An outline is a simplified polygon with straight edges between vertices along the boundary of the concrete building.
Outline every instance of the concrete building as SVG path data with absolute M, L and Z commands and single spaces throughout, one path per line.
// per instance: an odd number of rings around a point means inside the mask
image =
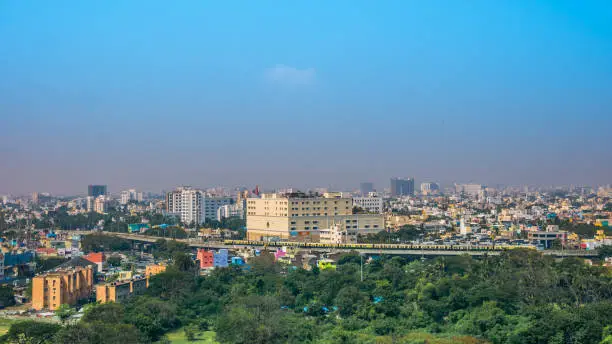
M 334 225 L 327 229 L 322 229 L 320 232 L 320 243 L 330 244 L 353 243 L 357 243 L 357 239 L 355 234 L 353 231 L 350 235 L 349 232 L 346 228 L 343 231 L 343 227 L 338 225 Z
M 124 205 L 132 201 L 142 202 L 143 200 L 143 193 L 139 192 L 134 189 L 128 189 L 130 190 L 125 190 L 121 192 L 120 203 Z
M 152 264 L 154 265 L 150 265 L 146 266 L 145 271 L 145 276 L 149 277 L 150 276 L 165 272 L 167 267 L 166 265 L 156 264 Z
M 485 188 L 486 187 L 480 184 L 455 184 L 455 190 L 457 194 L 463 194 L 470 197 L 482 197 L 487 196 L 484 194 Z
M 134 279 L 127 281 L 115 282 L 96 286 L 96 298 L 97 302 L 102 303 L 113 302 L 118 303 L 123 302 L 133 296 L 143 294 L 149 286 L 149 279 L 147 276 L 146 278 Z
M 216 217 L 217 221 L 221 221 L 224 218 L 236 217 L 241 219 L 245 219 L 245 207 L 240 202 L 235 204 L 228 204 L 221 206 L 217 209 L 217 215 Z
M 291 194 L 262 194 L 262 198 L 248 198 L 247 203 L 247 236 L 249 240 L 282 240 L 319 242 L 320 238 L 320 231 L 332 228 L 332 226 L 339 226 L 341 230 L 346 230 L 351 235 L 370 233 L 375 233 L 384 229 L 384 219 L 382 215 L 376 214 L 352 214 L 353 200 L 349 197 L 343 197 L 341 193 L 327 193 L 322 197 L 311 197 L 299 192 Z
M 383 205 L 384 203 L 382 197 L 353 197 L 353 207 L 358 207 L 369 212 L 383 214 Z
M 87 260 L 92 263 L 96 264 L 98 273 L 103 271 L 103 266 L 105 259 L 105 254 L 102 252 L 93 252 L 83 256 L 83 258 Z
M 105 185 L 89 185 L 88 188 L 88 196 L 96 198 L 96 197 L 101 196 L 105 196 L 107 193 L 107 186 Z
M 71 305 L 76 304 L 78 300 L 89 298 L 93 290 L 93 279 L 94 271 L 92 267 L 75 267 L 75 268 L 64 270 L 58 270 L 34 277 L 32 281 L 32 307 L 36 310 L 47 310 L 54 311 L 62 304 L 67 304 Z
M 86 199 L 86 210 L 89 212 L 94 212 L 94 202 L 95 198 L 92 196 L 87 196 Z
M 429 195 L 436 194 L 439 192 L 440 188 L 438 184 L 433 182 L 423 182 L 425 183 L 421 183 L 421 193 L 424 195 Z
M 204 249 L 197 249 L 197 260 L 199 261 L 199 265 L 200 269 L 206 269 L 216 267 L 229 267 L 229 253 L 227 249 L 221 249 L 217 251 L 211 251 Z
M 373 183 L 369 182 L 362 182 L 360 185 L 360 192 L 361 196 L 366 196 L 370 193 L 374 191 Z
M 414 182 L 414 178 L 391 178 L 390 183 L 390 191 L 392 197 L 407 196 L 413 196 L 415 191 Z
M 166 210 L 168 213 L 177 214 L 182 222 L 186 224 L 197 223 L 203 223 L 204 221 L 202 217 L 202 201 L 203 191 L 186 186 L 184 187 L 180 187 L 173 191 L 166 193 Z
M 105 196 L 98 196 L 94 201 L 94 212 L 102 214 L 106 213 L 107 209 L 107 201 Z
M 218 210 L 223 206 L 227 205 L 231 205 L 233 201 L 231 197 L 219 197 L 204 196 L 202 199 L 202 205 L 201 209 L 202 213 L 201 215 L 202 223 L 208 220 L 217 220 L 218 216 Z
M 567 241 L 568 233 L 565 231 L 529 231 L 528 234 L 528 240 L 537 240 L 540 246 L 547 249 L 552 248 L 553 244 L 555 240 L 559 240 L 563 246 Z

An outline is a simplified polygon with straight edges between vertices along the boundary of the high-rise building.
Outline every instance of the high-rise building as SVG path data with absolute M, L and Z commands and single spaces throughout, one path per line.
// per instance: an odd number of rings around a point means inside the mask
M 245 213 L 244 211 L 245 209 L 242 203 L 238 203 L 234 204 L 227 204 L 220 206 L 217 210 L 217 215 L 216 217 L 217 221 L 221 221 L 224 218 L 229 218 L 234 217 L 244 219 Z
M 37 276 L 32 279 L 32 307 L 36 310 L 55 310 L 62 304 L 67 304 L 71 305 L 75 304 L 80 300 L 89 298 L 93 290 L 93 278 L 94 272 L 92 266 L 86 267 L 77 267 L 70 269 L 63 270 L 61 269 L 41 275 Z
M 360 185 L 360 192 L 361 196 L 366 196 L 370 193 L 374 191 L 373 184 L 374 183 L 368 182 L 362 182 Z
M 128 189 L 130 190 L 125 190 L 121 192 L 121 194 L 120 203 L 125 205 L 126 204 L 131 201 L 143 202 L 143 194 L 142 192 L 138 192 L 134 189 Z
M 202 222 L 205 222 L 207 220 L 216 220 L 218 217 L 218 210 L 223 206 L 227 205 L 231 205 L 233 201 L 231 197 L 212 197 L 204 195 L 202 198 Z
M 423 182 L 425 183 L 421 183 L 421 193 L 424 195 L 429 195 L 434 194 L 439 192 L 440 188 L 438 184 L 433 182 Z
M 166 211 L 169 213 L 178 215 L 182 223 L 189 224 L 194 223 L 198 224 L 204 222 L 202 216 L 202 201 L 203 191 L 186 186 L 184 187 L 180 187 L 173 191 L 166 193 Z
M 391 178 L 390 183 L 390 191 L 392 197 L 405 196 L 413 196 L 415 191 L 414 186 L 414 178 Z
M 247 236 L 249 240 L 284 240 L 317 242 L 320 240 L 321 232 L 336 226 L 347 236 L 354 237 L 358 234 L 376 233 L 384 229 L 384 217 L 379 214 L 353 214 L 352 210 L 353 200 L 349 197 L 343 197 L 341 193 L 326 193 L 321 197 L 314 197 L 301 193 L 292 194 L 262 194 L 260 198 L 248 198 L 247 203 Z
M 38 192 L 33 192 L 32 195 L 32 203 L 34 204 L 38 204 L 39 202 L 39 196 Z
M 107 193 L 107 186 L 105 185 L 89 185 L 88 188 L 88 196 L 95 197 L 93 198 L 100 196 L 105 196 Z
M 102 214 L 106 213 L 107 209 L 107 201 L 105 196 L 99 196 L 95 198 L 94 203 L 94 212 Z
M 485 193 L 485 186 L 484 186 L 480 184 L 455 184 L 455 189 L 457 194 L 463 194 L 467 196 L 474 197 L 483 197 Z
M 93 212 L 94 210 L 94 202 L 95 198 L 92 196 L 87 196 L 86 199 L 86 208 L 88 212 Z

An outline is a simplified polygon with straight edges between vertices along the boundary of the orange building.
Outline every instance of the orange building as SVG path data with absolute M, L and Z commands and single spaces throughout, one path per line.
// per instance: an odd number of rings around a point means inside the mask
M 158 274 L 166 271 L 166 265 L 164 265 L 158 264 L 160 265 L 153 264 L 155 265 L 150 265 L 146 266 L 145 275 L 145 276 L 149 277 L 149 276 Z
M 114 302 L 122 302 L 134 295 L 140 295 L 149 287 L 149 278 L 136 279 L 122 282 L 115 282 L 96 286 L 96 300 L 101 303 Z
M 52 311 L 58 308 L 62 304 L 67 304 L 72 305 L 82 299 L 89 298 L 93 290 L 93 277 L 94 273 L 93 269 L 90 265 L 89 267 L 77 267 L 70 269 L 62 270 L 58 270 L 34 277 L 32 281 L 32 307 L 36 310 L 40 310 L 47 309 Z
M 199 261 L 200 269 L 211 268 L 214 266 L 214 255 L 212 251 L 208 251 L 204 249 L 198 249 L 197 252 L 197 260 Z

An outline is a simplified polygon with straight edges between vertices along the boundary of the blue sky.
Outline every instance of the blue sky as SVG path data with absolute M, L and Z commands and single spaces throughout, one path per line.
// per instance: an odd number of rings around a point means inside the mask
M 67 193 L 84 192 L 88 183 L 106 183 L 113 192 L 129 186 L 155 191 L 183 184 L 203 186 L 242 185 L 353 188 L 361 181 L 374 181 L 377 188 L 387 187 L 389 176 L 414 176 L 418 182 L 425 180 L 517 184 L 612 184 L 612 3 L 608 1 L 212 1 L 0 1 L 0 193 L 42 191 Z

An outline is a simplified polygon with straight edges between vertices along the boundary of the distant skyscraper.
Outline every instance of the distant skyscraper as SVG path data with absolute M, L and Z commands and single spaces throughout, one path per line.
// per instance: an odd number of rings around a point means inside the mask
M 374 183 L 368 182 L 362 182 L 360 185 L 360 192 L 362 196 L 367 196 L 369 193 L 374 191 L 373 184 Z
M 480 184 L 455 184 L 456 193 L 459 194 L 464 194 L 471 197 L 482 197 L 484 194 L 485 190 L 485 186 L 484 186 Z
M 33 192 L 32 195 L 32 203 L 37 204 L 39 203 L 39 196 L 38 192 Z
M 440 189 L 438 184 L 437 183 L 429 182 L 424 182 L 426 183 L 421 183 L 421 193 L 424 195 L 430 195 L 438 192 L 439 190 Z
M 100 196 L 105 196 L 107 192 L 107 186 L 105 185 L 89 185 L 88 188 L 88 196 L 95 197 L 93 198 Z
M 403 196 L 410 196 L 414 195 L 414 178 L 391 178 L 390 183 L 390 191 L 392 197 Z
M 134 201 L 141 202 L 143 201 L 143 194 L 142 192 L 138 192 L 134 189 L 128 189 L 130 190 L 125 190 L 121 192 L 120 203 L 125 205 L 126 204 L 130 201 Z

